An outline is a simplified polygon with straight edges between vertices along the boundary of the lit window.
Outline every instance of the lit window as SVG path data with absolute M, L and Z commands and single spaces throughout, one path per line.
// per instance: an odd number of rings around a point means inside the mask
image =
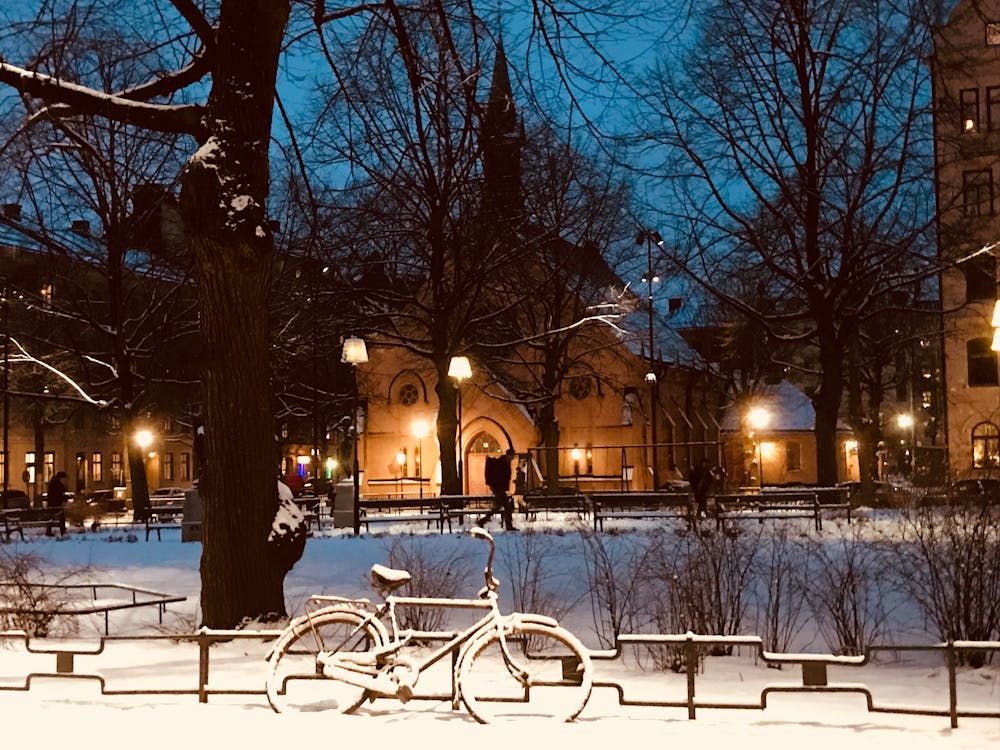
M 986 22 L 986 44 L 989 46 L 995 46 L 1000 45 L 1000 23 L 994 22 Z
M 967 134 L 976 133 L 979 129 L 979 93 L 978 89 L 962 89 L 960 92 L 960 123 L 961 131 Z
M 985 422 L 976 425 L 972 431 L 972 450 L 973 468 L 983 468 L 988 465 L 993 466 L 1000 465 L 1000 433 L 994 424 Z
M 90 468 L 91 470 L 91 480 L 98 483 L 103 481 L 103 475 L 102 452 L 92 452 Z
M 188 451 L 181 454 L 181 480 L 187 481 L 191 480 L 191 455 Z

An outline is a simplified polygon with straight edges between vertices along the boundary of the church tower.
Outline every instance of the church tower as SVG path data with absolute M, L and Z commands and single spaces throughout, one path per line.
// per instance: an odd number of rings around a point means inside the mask
M 495 221 L 506 222 L 516 221 L 523 210 L 522 187 L 522 156 L 524 141 L 523 126 L 518 117 L 511 86 L 507 60 L 502 40 L 498 41 L 491 85 L 481 120 L 480 143 L 482 154 L 483 182 L 483 213 Z

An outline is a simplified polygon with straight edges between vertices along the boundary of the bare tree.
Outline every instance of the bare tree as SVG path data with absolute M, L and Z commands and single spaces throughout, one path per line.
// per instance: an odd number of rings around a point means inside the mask
M 646 95 L 643 122 L 658 122 L 648 137 L 668 149 L 662 167 L 671 183 L 677 230 L 692 237 L 676 260 L 680 268 L 734 308 L 766 328 L 770 336 L 812 351 L 798 367 L 814 384 L 819 482 L 836 482 L 836 427 L 845 386 L 845 353 L 865 320 L 880 313 L 886 294 L 930 272 L 927 260 L 932 213 L 929 201 L 929 126 L 923 56 L 929 36 L 919 14 L 897 5 L 844 0 L 822 4 L 809 0 L 719 0 L 699 9 L 697 39 L 675 67 L 660 66 Z M 734 270 L 758 276 L 768 286 L 761 298 L 779 303 L 771 310 L 731 295 L 725 281 Z
M 268 213 L 271 131 L 281 53 L 309 40 L 324 44 L 315 27 L 344 29 L 344 37 L 332 40 L 334 49 L 359 43 L 354 31 L 371 19 L 402 34 L 409 8 L 393 0 L 329 7 L 321 0 L 294 5 L 288 0 L 222 0 L 217 4 L 186 0 L 154 0 L 138 5 L 120 0 L 57 0 L 6 12 L 13 32 L 3 37 L 0 82 L 41 103 L 48 117 L 89 114 L 155 131 L 190 136 L 196 146 L 181 176 L 180 213 L 196 273 L 203 357 L 202 393 L 205 406 L 205 467 L 200 487 L 205 503 L 201 594 L 204 625 L 230 628 L 249 618 L 273 618 L 285 614 L 282 581 L 303 550 L 304 528 L 282 535 L 273 529 L 279 502 L 274 484 L 274 450 L 269 348 L 268 303 L 275 245 Z M 425 68 L 408 38 L 401 35 L 398 49 L 409 95 L 419 97 L 425 88 L 472 102 L 477 71 L 463 66 L 448 37 L 452 13 L 469 20 L 475 12 L 468 0 L 428 0 L 417 8 L 425 17 L 438 19 L 438 46 L 447 69 Z M 60 53 L 66 41 L 88 23 L 102 23 L 127 40 L 133 65 L 147 74 L 142 83 L 122 89 L 109 88 L 88 70 L 64 66 Z M 547 54 L 568 58 L 565 45 L 571 37 L 587 42 L 606 9 L 580 15 L 580 8 L 562 8 L 547 0 L 532 2 L 532 23 Z M 443 413 L 439 434 L 453 434 L 452 389 L 447 388 L 447 357 L 460 348 L 474 286 L 456 300 L 437 298 L 436 306 L 459 301 L 459 324 L 432 331 Z M 445 72 L 457 88 L 437 87 L 423 74 Z M 428 205 L 441 212 L 453 206 L 432 195 Z M 35 41 L 21 33 L 32 28 L 45 32 Z M 444 230 L 448 223 L 435 213 L 433 227 Z M 454 488 L 454 476 L 444 476 L 446 486 Z M 427 128 L 445 124 L 424 119 Z
M 131 438 L 138 420 L 148 412 L 174 407 L 197 380 L 194 300 L 187 255 L 169 186 L 181 165 L 176 136 L 139 129 L 129 125 L 78 114 L 52 118 L 34 110 L 34 103 L 26 98 L 27 117 L 37 120 L 7 144 L 14 170 L 20 177 L 19 194 L 33 217 L 0 218 L 45 255 L 45 275 L 55 292 L 34 310 L 50 323 L 38 328 L 31 343 L 45 351 L 64 352 L 77 360 L 74 372 L 79 382 L 119 419 L 125 435 L 136 517 L 142 519 L 149 500 L 142 453 Z M 82 29 L 62 48 L 62 60 L 77 67 L 91 67 L 107 88 L 123 88 L 136 83 L 127 51 L 99 27 Z

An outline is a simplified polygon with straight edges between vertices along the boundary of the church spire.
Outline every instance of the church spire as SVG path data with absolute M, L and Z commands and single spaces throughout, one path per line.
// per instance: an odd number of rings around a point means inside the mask
M 505 49 L 501 37 L 498 41 L 490 88 L 481 123 L 481 147 L 483 159 L 483 198 L 485 210 L 499 219 L 510 219 L 521 211 L 521 168 L 523 141 L 523 130 L 518 117 L 513 95 Z

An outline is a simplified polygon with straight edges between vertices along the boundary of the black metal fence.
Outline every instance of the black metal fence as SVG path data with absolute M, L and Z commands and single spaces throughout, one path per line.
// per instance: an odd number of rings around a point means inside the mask
M 595 664 L 594 688 L 615 690 L 619 705 L 685 709 L 689 719 L 695 719 L 699 709 L 766 709 L 769 697 L 777 693 L 821 694 L 850 693 L 864 695 L 868 712 L 948 717 L 954 729 L 960 718 L 1000 718 L 1000 708 L 987 710 L 959 706 L 958 676 L 963 656 L 978 652 L 984 656 L 1000 651 L 1000 642 L 963 641 L 923 645 L 871 645 L 859 656 L 767 652 L 760 637 L 683 634 L 625 634 L 618 637 L 615 649 L 590 651 Z M 258 685 L 235 687 L 213 686 L 209 681 L 213 657 L 231 667 L 234 659 L 233 651 L 217 652 L 212 647 L 223 643 L 270 642 L 282 633 L 278 630 L 219 631 L 203 629 L 193 633 L 133 636 L 104 636 L 92 644 L 48 639 L 34 639 L 21 632 L 0 632 L 0 674 L 6 684 L 0 684 L 0 691 L 28 691 L 37 680 L 55 678 L 96 681 L 104 696 L 192 695 L 205 704 L 212 695 L 265 696 L 263 656 L 242 648 L 236 658 L 244 659 L 241 665 L 260 678 Z M 873 657 L 880 652 L 922 652 L 939 653 L 948 676 L 948 689 L 939 706 L 894 705 L 877 701 L 871 689 L 859 682 L 843 683 L 830 680 L 829 668 L 880 667 Z M 76 671 L 78 658 L 99 658 L 110 645 L 125 643 L 139 644 L 151 642 L 186 644 L 197 648 L 197 658 L 190 663 L 190 682 L 181 687 L 132 686 L 121 688 L 110 686 L 101 671 Z M 765 685 L 750 701 L 703 700 L 698 697 L 699 674 L 705 655 L 715 649 L 729 649 L 752 648 L 757 659 L 773 667 L 796 666 L 801 669 L 801 683 L 785 682 Z M 621 660 L 630 649 L 669 650 L 673 655 L 676 670 L 685 676 L 685 695 L 677 700 L 629 697 L 627 684 L 602 676 L 601 661 Z M 54 670 L 28 671 L 16 677 L 4 673 L 3 665 L 20 642 L 26 655 L 55 658 Z M 411 700 L 442 700 L 441 694 L 421 695 L 418 691 Z M 451 634 L 440 634 L 443 641 Z M 170 661 L 179 662 L 173 654 Z

